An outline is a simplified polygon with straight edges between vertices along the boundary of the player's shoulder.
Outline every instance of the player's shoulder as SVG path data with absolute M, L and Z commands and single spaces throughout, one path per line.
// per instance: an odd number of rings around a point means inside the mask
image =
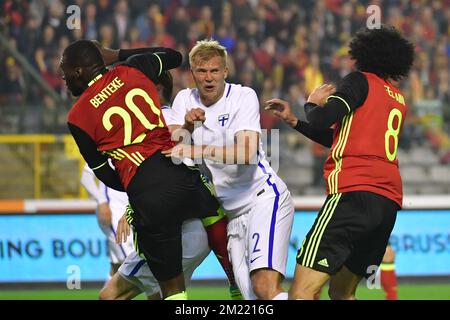
M 251 109 L 252 104 L 255 108 L 259 109 L 259 103 L 258 98 L 256 92 L 252 88 L 238 84 L 227 84 L 225 90 L 225 94 L 226 100 L 231 101 L 233 106 L 234 104 L 236 108 L 244 104 L 248 107 L 245 109 Z
M 74 124 L 82 117 L 80 113 L 82 113 L 81 108 L 82 110 L 82 106 L 85 102 L 85 98 L 82 95 L 74 105 L 72 106 L 67 115 L 67 121 Z
M 117 64 L 109 69 L 110 72 L 115 73 L 126 71 L 139 71 L 139 70 L 132 66 L 130 66 L 126 61 Z
M 181 98 L 188 98 L 196 94 L 197 90 L 198 89 L 192 88 L 186 88 L 181 90 L 177 93 L 176 98 L 180 99 Z
M 117 77 L 122 80 L 133 85 L 137 85 L 142 84 L 142 80 L 146 82 L 150 79 L 139 69 L 133 66 L 129 65 L 125 62 L 123 62 L 114 66 L 108 70 L 108 75 L 111 80 L 115 79 Z
M 242 84 L 227 83 L 228 89 L 227 87 L 225 88 L 226 94 L 227 95 L 231 97 L 233 96 L 250 95 L 256 95 L 256 91 L 250 87 L 241 85 Z
M 363 82 L 368 80 L 367 79 L 372 75 L 374 75 L 374 74 L 358 71 L 353 71 L 349 73 L 340 81 L 343 83 L 349 83 L 347 84 L 357 83 L 363 81 Z
M 187 88 L 180 90 L 180 92 L 179 93 L 184 95 L 189 96 L 196 93 L 197 91 L 197 89 L 195 88 Z

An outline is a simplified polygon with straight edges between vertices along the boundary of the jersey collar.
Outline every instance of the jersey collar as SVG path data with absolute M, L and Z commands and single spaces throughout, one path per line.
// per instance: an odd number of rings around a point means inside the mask
M 88 83 L 89 88 L 91 86 L 104 75 L 100 74 L 98 75 Z

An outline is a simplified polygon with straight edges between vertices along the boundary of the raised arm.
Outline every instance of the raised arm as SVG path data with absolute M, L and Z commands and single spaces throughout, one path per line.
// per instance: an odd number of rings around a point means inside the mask
M 151 47 L 131 49 L 112 49 L 103 47 L 98 41 L 93 41 L 101 53 L 106 66 L 107 65 L 111 65 L 118 62 L 123 62 L 127 65 L 138 69 L 146 75 L 150 79 L 156 83 L 158 82 L 158 77 L 163 71 L 175 68 L 181 65 L 182 61 L 182 57 L 181 53 L 171 48 L 159 47 Z
M 346 114 L 352 112 L 363 104 L 368 94 L 368 83 L 365 75 L 360 72 L 352 72 L 343 79 L 333 94 L 329 95 L 323 106 L 313 93 L 309 96 L 308 101 L 305 105 L 305 111 L 308 122 L 316 129 L 324 129 L 328 128 L 335 123 L 340 122 Z
M 267 100 L 265 110 L 271 110 L 274 115 L 285 121 L 288 125 L 308 138 L 328 148 L 332 147 L 333 135 L 333 129 L 329 128 L 323 129 L 317 129 L 313 127 L 310 123 L 303 121 L 299 120 L 292 111 L 289 103 L 283 100 L 279 99 L 272 99 L 268 101 Z

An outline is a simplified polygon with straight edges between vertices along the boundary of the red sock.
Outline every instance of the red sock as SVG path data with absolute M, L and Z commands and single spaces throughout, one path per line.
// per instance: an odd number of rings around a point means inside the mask
M 397 290 L 397 277 L 395 271 L 395 264 L 393 263 L 384 263 L 380 265 L 381 273 L 381 284 L 385 292 L 386 296 L 386 300 L 396 300 L 398 299 Z
M 208 242 L 210 247 L 213 251 L 226 274 L 229 282 L 231 286 L 236 286 L 233 272 L 232 265 L 229 258 L 227 248 L 227 220 L 228 219 L 224 218 L 211 225 L 205 227 L 208 237 Z

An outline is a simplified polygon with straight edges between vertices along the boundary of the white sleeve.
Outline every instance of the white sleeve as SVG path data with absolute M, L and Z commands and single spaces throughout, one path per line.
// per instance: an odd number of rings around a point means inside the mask
M 91 169 L 89 168 L 87 164 L 86 163 L 83 169 L 80 182 L 92 198 L 97 201 L 98 205 L 99 204 L 103 203 L 108 201 L 107 200 L 104 193 L 102 192 L 101 192 L 100 188 L 97 184 L 95 175 Z
M 103 182 L 99 180 L 99 191 L 100 193 L 98 201 L 99 204 L 104 203 L 109 203 L 107 196 L 107 188 L 108 188 Z
M 162 107 L 161 105 L 161 110 L 167 126 L 172 124 L 171 115 L 172 112 L 171 107 L 167 106 L 168 105 L 163 105 Z
M 172 104 L 171 115 L 171 121 L 170 125 L 184 125 L 185 122 L 184 119 L 187 112 L 186 105 L 186 96 L 187 90 L 181 90 L 176 96 Z
M 256 132 L 261 133 L 260 116 L 260 110 L 259 101 L 255 91 L 253 89 L 247 88 L 248 91 L 243 93 L 237 101 L 237 112 L 235 116 L 236 125 L 234 127 L 234 134 L 240 131 L 247 130 Z

